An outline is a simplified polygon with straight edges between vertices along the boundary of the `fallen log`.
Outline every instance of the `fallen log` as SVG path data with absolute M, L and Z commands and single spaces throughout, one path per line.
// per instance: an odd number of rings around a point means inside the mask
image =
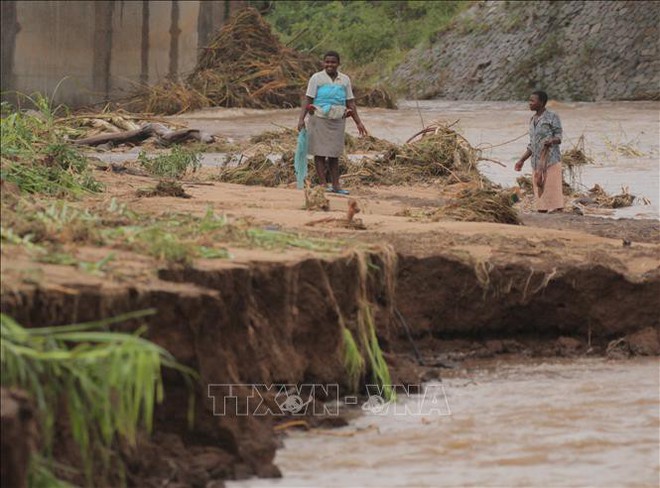
M 153 123 L 148 123 L 139 129 L 115 133 L 103 134 L 72 141 L 75 145 L 97 146 L 105 144 L 113 145 L 126 144 L 138 144 L 151 137 L 157 137 L 158 143 L 165 146 L 186 141 L 192 139 L 205 143 L 212 143 L 214 140 L 214 136 L 196 129 L 184 129 L 173 131 L 161 124 Z
M 102 134 L 72 141 L 74 144 L 79 145 L 96 146 L 106 144 L 116 145 L 126 143 L 139 143 L 154 135 L 153 130 L 149 127 L 150 123 L 137 130 L 106 134 Z

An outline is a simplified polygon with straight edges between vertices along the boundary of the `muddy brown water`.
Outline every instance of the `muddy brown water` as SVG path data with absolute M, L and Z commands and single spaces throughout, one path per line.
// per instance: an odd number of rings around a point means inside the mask
M 594 159 L 594 164 L 584 167 L 580 175 L 584 188 L 590 188 L 597 182 L 609 193 L 619 193 L 622 187 L 628 187 L 632 194 L 649 198 L 651 205 L 637 205 L 615 211 L 611 217 L 658 218 L 660 197 L 660 102 L 579 102 L 563 103 L 550 100 L 549 105 L 561 118 L 564 130 L 563 150 L 570 149 L 583 135 L 587 155 Z M 527 136 L 511 141 L 526 133 L 530 114 L 526 102 L 487 102 L 435 100 L 411 101 L 399 101 L 399 110 L 360 108 L 361 117 L 372 135 L 398 143 L 403 143 L 424 126 L 436 121 L 456 122 L 455 126 L 473 145 L 483 149 L 483 156 L 502 162 L 506 167 L 487 162 L 479 164 L 483 173 L 497 183 L 512 187 L 519 173 L 513 172 L 513 165 L 526 148 Z M 232 139 L 244 139 L 267 130 L 275 130 L 281 127 L 295 128 L 299 109 L 279 110 L 220 109 L 206 109 L 173 118 L 190 126 Z M 357 135 L 354 125 L 350 120 L 346 125 L 349 133 Z M 206 155 L 206 164 L 214 165 L 214 156 Z M 529 173 L 529 162 L 522 173 Z M 224 155 L 218 155 L 215 159 L 223 161 Z
M 226 484 L 232 488 L 280 487 L 299 486 L 309 487 L 506 486 L 546 487 L 657 487 L 660 481 L 660 457 L 659 364 L 658 359 L 641 359 L 623 362 L 587 358 L 575 360 L 491 362 L 453 372 L 442 381 L 450 415 L 398 415 L 401 409 L 378 413 L 367 412 L 347 426 L 332 432 L 290 432 L 274 460 L 284 474 L 282 480 L 256 479 Z M 417 405 L 421 397 L 399 398 L 399 403 Z

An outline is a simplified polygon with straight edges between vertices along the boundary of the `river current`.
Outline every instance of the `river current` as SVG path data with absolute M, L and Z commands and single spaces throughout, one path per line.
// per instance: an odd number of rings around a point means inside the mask
M 610 361 L 600 358 L 485 362 L 472 368 L 453 371 L 439 384 L 430 384 L 436 391 L 441 384 L 449 409 L 440 409 L 429 415 L 417 414 L 421 396 L 399 397 L 399 406 L 410 404 L 409 414 L 401 416 L 402 408 L 376 413 L 366 411 L 348 426 L 330 431 L 289 432 L 275 458 L 284 478 L 275 480 L 255 479 L 227 484 L 232 488 L 283 487 L 495 487 L 657 487 L 660 483 L 660 458 L 659 363 L 657 359 Z

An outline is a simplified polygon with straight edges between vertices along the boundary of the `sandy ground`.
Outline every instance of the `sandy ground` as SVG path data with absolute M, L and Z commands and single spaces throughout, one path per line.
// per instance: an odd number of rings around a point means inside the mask
M 136 196 L 136 190 L 154 185 L 152 178 L 102 173 L 100 179 L 108 185 L 108 191 L 98 200 L 107 201 L 114 197 L 137 211 L 154 213 L 177 212 L 203 215 L 209 207 L 231 219 L 244 218 L 265 229 L 288 231 L 345 241 L 348 246 L 361 244 L 391 244 L 397 251 L 418 255 L 431 255 L 451 251 L 466 252 L 478 259 L 498 257 L 512 261 L 534 259 L 550 264 L 555 259 L 576 263 L 588 259 L 598 248 L 613 259 L 622 262 L 631 274 L 643 274 L 660 266 L 660 239 L 657 220 L 610 220 L 562 215 L 527 215 L 530 225 L 512 225 L 444 220 L 436 222 L 424 221 L 400 215 L 403 210 L 412 206 L 432 206 L 442 200 L 440 190 L 433 187 L 388 187 L 355 189 L 350 197 L 328 194 L 330 212 L 304 210 L 304 191 L 293 188 L 270 188 L 211 182 L 190 182 L 183 185 L 192 198 L 159 197 L 141 198 Z M 304 256 L 307 251 L 267 252 L 260 250 L 232 249 L 235 263 L 257 260 L 279 260 Z M 362 211 L 357 215 L 364 225 L 364 231 L 343 226 L 350 199 L 355 199 Z M 632 241 L 630 246 L 623 246 L 623 239 Z
M 646 207 L 630 207 L 637 219 L 607 219 L 566 214 L 546 215 L 522 213 L 523 226 L 446 221 L 430 222 L 402 215 L 407 209 L 438 208 L 446 198 L 436 186 L 351 188 L 350 199 L 355 199 L 361 211 L 357 216 L 365 226 L 363 231 L 341 225 L 348 207 L 349 197 L 329 194 L 330 212 L 303 210 L 304 193 L 294 188 L 270 188 L 223 184 L 206 180 L 182 182 L 191 199 L 167 197 L 139 198 L 135 191 L 155 185 L 151 178 L 96 172 L 108 186 L 107 192 L 90 200 L 108 202 L 114 196 L 134 210 L 152 212 L 183 212 L 202 215 L 209 206 L 231 218 L 246 218 L 267 229 L 292 231 L 344 240 L 348 243 L 390 243 L 400 252 L 424 255 L 453 251 L 467 252 L 478 259 L 500 255 L 504 260 L 537 259 L 551 265 L 553 260 L 576 261 L 589 260 L 595 249 L 603 250 L 634 273 L 644 273 L 659 267 L 660 224 L 657 218 L 658 163 L 658 102 L 609 102 L 597 104 L 550 104 L 561 115 L 565 129 L 565 142 L 584 134 L 588 150 L 594 153 L 603 150 L 601 162 L 593 167 L 594 172 L 620 174 L 617 185 L 629 184 L 633 193 L 646 189 L 653 205 Z M 505 168 L 489 163 L 482 164 L 481 170 L 496 181 L 512 183 L 519 174 L 512 171 L 511 165 L 526 146 L 525 136 L 509 143 L 525 132 L 529 114 L 525 104 L 506 102 L 465 102 L 422 101 L 402 102 L 400 110 L 362 109 L 362 117 L 373 135 L 396 142 L 402 142 L 433 120 L 458 121 L 457 126 L 474 145 L 500 144 L 484 152 L 485 156 L 505 162 Z M 267 130 L 294 126 L 298 110 L 209 109 L 170 118 L 177 122 L 231 139 L 243 140 Z M 307 251 L 291 250 L 285 253 L 252 249 L 232 249 L 233 263 L 260 260 L 296 259 Z M 635 157 L 614 156 L 606 142 L 625 132 L 636 136 L 625 140 L 641 154 Z M 131 151 L 107 153 L 116 161 L 136 159 L 136 148 Z M 230 262 L 216 260 L 207 266 L 232 266 Z M 215 169 L 207 166 L 204 177 L 212 177 Z M 349 123 L 348 131 L 355 134 L 355 128 Z

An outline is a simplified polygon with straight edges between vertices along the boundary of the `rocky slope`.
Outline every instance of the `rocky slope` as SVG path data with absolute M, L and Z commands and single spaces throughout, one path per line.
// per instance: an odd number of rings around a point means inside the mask
M 434 98 L 492 100 L 525 99 L 531 90 L 544 89 L 553 99 L 584 101 L 660 99 L 660 75 L 659 38 L 660 12 L 657 2 L 646 1 L 632 2 L 575 1 L 565 2 L 477 2 L 447 29 L 439 33 L 430 46 L 414 50 L 388 80 L 410 98 Z

